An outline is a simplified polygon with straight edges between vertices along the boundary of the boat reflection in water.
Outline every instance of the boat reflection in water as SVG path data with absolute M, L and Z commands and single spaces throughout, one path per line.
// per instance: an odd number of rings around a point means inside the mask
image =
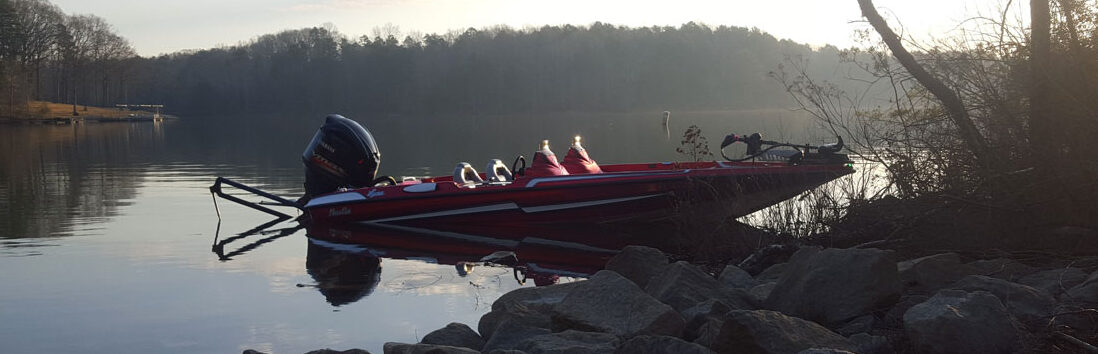
M 382 259 L 371 253 L 369 249 L 359 246 L 328 243 L 309 239 L 308 246 L 306 264 L 307 273 L 315 280 L 315 287 L 332 306 L 341 306 L 355 302 L 373 293 L 380 281 Z
M 560 243 L 538 239 L 504 240 L 457 234 L 419 232 L 397 228 L 362 225 L 343 225 L 336 227 L 307 227 L 301 223 L 277 219 L 224 239 L 215 238 L 212 249 L 221 261 L 229 261 L 261 246 L 293 234 L 305 227 L 308 237 L 305 267 L 314 284 L 301 286 L 315 287 L 332 306 L 341 306 L 356 302 L 372 294 L 380 283 L 385 259 L 413 260 L 452 266 L 458 277 L 467 277 L 481 267 L 509 267 L 516 282 L 521 285 L 532 283 L 536 286 L 555 284 L 562 277 L 585 277 L 599 270 L 618 251 L 571 243 Z M 292 226 L 276 228 L 279 224 Z
M 340 226 L 308 227 L 310 248 L 308 264 L 312 264 L 314 256 L 328 257 L 340 252 L 360 252 L 383 258 L 418 260 L 443 265 L 452 265 L 459 276 L 464 277 L 480 266 L 512 267 L 515 280 L 521 284 L 533 281 L 536 286 L 555 284 L 560 277 L 585 277 L 599 270 L 617 251 L 570 243 L 558 243 L 537 239 L 528 239 L 517 241 L 448 233 L 430 232 L 419 232 L 401 228 L 369 225 L 342 225 Z M 324 252 L 313 252 L 319 248 L 326 248 Z M 309 266 L 311 275 L 314 270 Z M 322 281 L 314 275 L 318 282 Z

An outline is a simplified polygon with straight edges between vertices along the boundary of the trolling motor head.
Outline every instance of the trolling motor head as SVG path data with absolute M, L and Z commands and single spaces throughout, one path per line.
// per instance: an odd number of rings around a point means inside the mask
M 305 184 L 306 198 L 335 191 L 340 188 L 355 188 L 373 185 L 381 158 L 380 153 L 372 135 L 359 123 L 339 115 L 334 114 L 326 117 L 325 121 L 303 153 L 302 157 L 305 168 Z
M 726 147 L 736 142 L 743 142 L 748 145 L 746 155 L 755 155 L 761 153 L 761 147 L 763 142 L 761 134 L 755 133 L 745 137 L 741 137 L 733 133 L 726 136 L 721 145 L 722 150 Z

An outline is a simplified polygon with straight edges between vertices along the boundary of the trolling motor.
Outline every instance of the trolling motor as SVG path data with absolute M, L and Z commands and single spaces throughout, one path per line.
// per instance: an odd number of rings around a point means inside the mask
M 842 137 L 837 135 L 837 143 L 814 146 L 806 144 L 794 144 L 764 140 L 760 133 L 754 133 L 748 136 L 739 136 L 735 134 L 728 134 L 721 143 L 721 155 L 727 160 L 733 162 L 740 162 L 754 159 L 768 153 L 777 148 L 782 147 L 792 148 L 792 150 L 781 150 L 788 159 L 789 165 L 810 164 L 840 164 L 852 162 L 847 155 L 838 153 L 845 146 Z M 741 142 L 747 144 L 746 157 L 738 159 L 733 159 L 724 154 L 724 148 L 736 142 Z

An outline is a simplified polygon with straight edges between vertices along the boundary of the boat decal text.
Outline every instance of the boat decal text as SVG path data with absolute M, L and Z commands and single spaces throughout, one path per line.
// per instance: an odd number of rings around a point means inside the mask
M 329 215 L 327 216 L 331 217 L 342 216 L 351 214 L 351 210 L 347 207 L 344 207 L 340 208 L 333 208 L 329 209 Z

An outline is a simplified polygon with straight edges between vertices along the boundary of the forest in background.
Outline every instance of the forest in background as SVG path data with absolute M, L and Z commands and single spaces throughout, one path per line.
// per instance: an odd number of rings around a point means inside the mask
M 367 111 L 373 113 L 467 113 L 484 114 L 567 111 L 615 111 L 787 107 L 790 103 L 783 87 L 767 76 L 787 56 L 813 57 L 819 72 L 833 70 L 839 59 L 836 47 L 814 50 L 804 45 L 779 40 L 761 31 L 722 26 L 716 28 L 690 23 L 677 27 L 628 28 L 596 23 L 589 26 L 550 26 L 519 30 L 502 26 L 399 39 L 395 33 L 349 38 L 329 28 L 309 28 L 266 35 L 237 46 L 181 53 L 142 60 L 139 69 L 146 80 L 140 98 L 160 101 L 184 111 L 200 114 L 219 112 L 266 112 L 322 108 L 332 111 Z
M 0 0 L 0 102 L 0 116 L 19 117 L 28 115 L 31 108 L 26 103 L 32 100 L 47 100 L 55 102 L 112 105 L 125 100 L 133 62 L 138 58 L 128 40 L 118 35 L 107 21 L 94 15 L 67 15 L 59 8 L 46 0 Z
M 789 95 L 769 74 L 788 58 L 804 58 L 815 75 L 836 77 L 840 58 L 836 47 L 815 48 L 776 38 L 757 29 L 687 23 L 678 27 L 622 27 L 597 22 L 587 26 L 548 26 L 517 29 L 504 26 L 423 35 L 416 32 L 403 36 L 393 25 L 376 29 L 372 35 L 346 36 L 330 26 L 299 29 L 261 36 L 233 46 L 185 51 L 148 58 L 137 56 L 127 40 L 117 35 L 106 21 L 92 15 L 67 15 L 46 0 L 0 0 L 0 24 L 4 29 L 0 46 L 0 82 L 5 90 L 0 115 L 19 116 L 29 100 L 108 106 L 123 103 L 163 103 L 171 113 L 190 115 L 319 111 L 352 111 L 376 114 L 455 113 L 492 114 L 530 112 L 746 109 L 791 106 Z

